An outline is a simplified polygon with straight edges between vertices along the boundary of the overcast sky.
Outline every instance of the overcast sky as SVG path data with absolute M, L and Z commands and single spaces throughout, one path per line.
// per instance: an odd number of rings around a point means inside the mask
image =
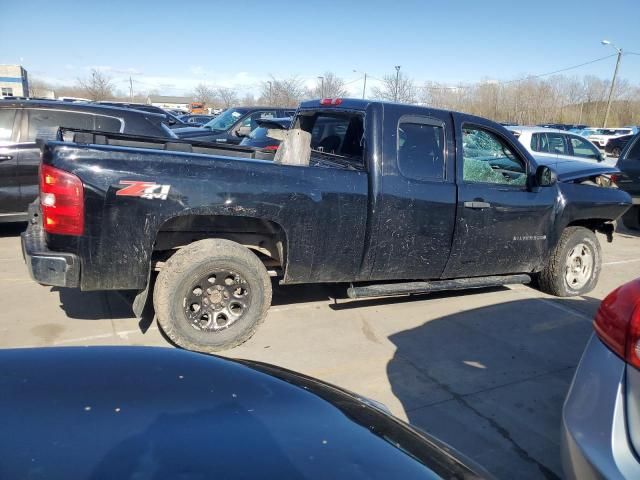
M 625 50 L 640 53 L 640 0 L 596 1 L 493 1 L 447 0 L 431 1 L 334 1 L 172 0 L 104 1 L 30 0 L 26 2 L 11 2 L 10 15 L 5 8 L 0 19 L 0 64 L 22 64 L 32 76 L 55 83 L 73 83 L 94 68 L 105 70 L 122 90 L 128 91 L 129 75 L 133 78 L 135 90 L 156 89 L 165 94 L 184 94 L 200 83 L 238 88 L 241 93 L 257 91 L 259 83 L 272 75 L 285 78 L 295 74 L 311 86 L 324 71 L 332 71 L 347 81 L 354 94 L 362 89 L 362 71 L 370 74 L 370 85 L 400 64 L 403 72 L 421 84 L 428 79 L 453 85 L 487 80 L 510 80 L 532 74 L 546 73 L 616 53 L 599 42 L 607 38 Z M 610 79 L 616 61 L 613 57 L 564 73 L 568 75 L 592 74 Z M 640 84 L 640 55 L 626 55 L 621 63 L 621 77 Z

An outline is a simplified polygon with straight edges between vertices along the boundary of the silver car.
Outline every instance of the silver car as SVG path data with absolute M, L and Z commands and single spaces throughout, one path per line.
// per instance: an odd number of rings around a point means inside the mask
M 566 479 L 640 479 L 640 463 L 636 454 L 640 451 L 640 278 L 618 288 L 603 300 L 594 320 L 595 333 L 589 341 L 576 372 L 564 405 L 562 419 L 562 463 Z
M 579 135 L 566 131 L 534 126 L 510 126 L 506 127 L 517 137 L 520 142 L 534 157 L 543 161 L 564 160 L 579 160 L 597 162 L 605 161 L 605 157 L 595 145 L 587 139 Z

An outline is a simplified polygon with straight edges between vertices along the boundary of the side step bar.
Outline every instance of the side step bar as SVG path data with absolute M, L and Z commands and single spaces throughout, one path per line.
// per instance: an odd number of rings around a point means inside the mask
M 514 275 L 502 275 L 466 278 L 443 280 L 382 284 L 348 288 L 347 293 L 348 297 L 353 299 L 370 297 L 404 295 L 409 294 L 438 292 L 437 291 L 468 289 L 489 287 L 506 285 L 511 284 L 525 284 L 531 282 L 531 277 L 527 274 L 518 274 Z

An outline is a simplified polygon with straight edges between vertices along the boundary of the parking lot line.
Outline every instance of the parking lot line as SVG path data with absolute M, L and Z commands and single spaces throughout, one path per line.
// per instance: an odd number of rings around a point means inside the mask
M 636 262 L 640 262 L 640 258 L 636 258 L 638 259 L 633 259 L 617 261 L 607 262 L 602 263 L 603 266 L 617 265 L 622 264 L 632 263 Z

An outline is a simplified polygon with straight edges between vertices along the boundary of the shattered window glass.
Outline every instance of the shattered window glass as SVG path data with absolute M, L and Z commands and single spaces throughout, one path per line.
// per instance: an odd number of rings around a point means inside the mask
M 463 179 L 467 182 L 492 183 L 519 186 L 524 186 L 526 182 L 526 169 L 524 164 L 514 155 L 505 142 L 489 131 L 474 127 L 463 128 Z

